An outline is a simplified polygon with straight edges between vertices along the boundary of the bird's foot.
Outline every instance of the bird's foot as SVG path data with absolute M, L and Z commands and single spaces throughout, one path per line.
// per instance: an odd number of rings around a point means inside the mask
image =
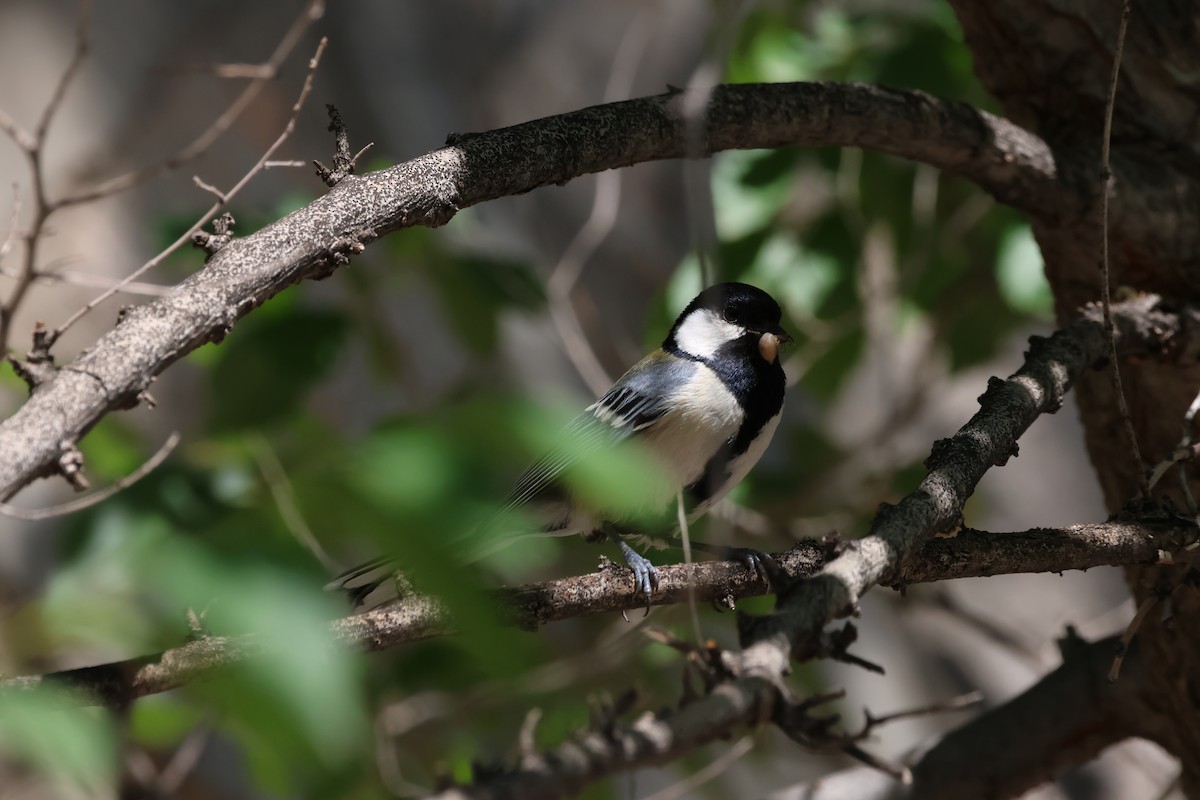
M 781 569 L 773 557 L 767 553 L 749 548 L 713 545 L 709 545 L 701 542 L 691 542 L 692 548 L 712 555 L 714 559 L 738 562 L 746 566 L 752 575 L 760 577 L 771 586 L 772 576 L 780 574 Z
M 651 600 L 653 592 L 658 589 L 660 581 L 657 570 L 649 560 L 635 551 L 625 542 L 618 537 L 614 538 L 627 564 L 632 571 L 634 576 L 635 591 L 644 593 L 646 601 L 645 615 L 648 615 L 651 605 Z M 623 610 L 622 615 L 628 620 L 627 616 Z

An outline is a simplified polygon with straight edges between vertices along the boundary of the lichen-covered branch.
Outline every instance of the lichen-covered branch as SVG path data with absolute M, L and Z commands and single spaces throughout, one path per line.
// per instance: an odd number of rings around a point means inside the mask
M 0 425 L 0 502 L 33 480 L 61 472 L 60 461 L 74 453 L 77 441 L 108 412 L 133 407 L 154 377 L 193 349 L 225 337 L 237 320 L 296 281 L 325 277 L 381 235 L 405 226 L 445 224 L 462 208 L 600 171 L 652 160 L 700 156 L 732 148 L 845 145 L 869 148 L 924 162 L 970 177 L 1004 202 L 1048 218 L 1067 211 L 1074 201 L 1061 180 L 1063 167 L 1042 141 L 999 118 L 973 108 L 919 93 L 848 84 L 801 83 L 716 87 L 707 104 L 705 133 L 698 150 L 681 111 L 684 99 L 679 92 L 598 106 L 486 133 L 451 136 L 446 147 L 391 168 L 343 180 L 326 195 L 252 235 L 232 241 L 166 296 L 121 315 L 115 328 L 38 387 L 23 407 Z

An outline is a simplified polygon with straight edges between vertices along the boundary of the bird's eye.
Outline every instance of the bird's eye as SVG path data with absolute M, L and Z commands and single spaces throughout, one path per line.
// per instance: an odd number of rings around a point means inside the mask
M 729 307 L 722 308 L 721 317 L 723 321 L 731 323 L 735 321 L 733 317 L 734 316 Z

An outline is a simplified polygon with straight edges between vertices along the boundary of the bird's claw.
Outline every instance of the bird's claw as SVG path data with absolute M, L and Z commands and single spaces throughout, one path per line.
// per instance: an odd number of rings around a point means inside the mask
M 647 559 L 634 551 L 629 545 L 622 541 L 617 541 L 627 564 L 633 573 L 635 591 L 644 593 L 646 601 L 644 616 L 648 615 L 651 607 L 652 594 L 659 588 L 660 582 L 659 574 L 653 564 Z M 622 611 L 623 616 L 628 622 L 628 616 Z
M 767 553 L 749 548 L 737 547 L 727 547 L 720 554 L 723 560 L 734 561 L 745 565 L 752 575 L 760 577 L 767 585 L 772 585 L 772 575 L 779 574 L 781 569 L 773 557 Z

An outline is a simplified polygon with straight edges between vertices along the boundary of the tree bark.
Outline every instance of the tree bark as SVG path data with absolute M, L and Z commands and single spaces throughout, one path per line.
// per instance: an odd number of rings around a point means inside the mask
M 1050 218 L 1034 213 L 1031 218 L 1062 323 L 1068 322 L 1082 304 L 1100 298 L 1099 231 L 1095 210 L 1101 184 L 1099 157 L 1105 102 L 1121 12 L 1120 3 L 1005 0 L 987 3 L 952 0 L 980 80 L 1002 105 L 1009 118 L 1041 136 L 1055 153 L 1095 154 L 1091 181 L 1077 186 L 1076 212 Z M 1110 266 L 1114 293 L 1125 287 L 1187 302 L 1200 294 L 1197 268 L 1200 263 L 1200 139 L 1196 135 L 1200 65 L 1197 10 L 1192 4 L 1141 0 L 1133 2 L 1113 115 L 1111 143 L 1113 186 L 1111 195 Z M 1161 600 L 1163 613 L 1150 613 L 1138 633 L 1147 681 L 1153 688 L 1143 724 L 1150 735 L 1182 761 L 1184 792 L 1200 798 L 1200 599 L 1194 567 L 1130 568 L 1127 579 L 1138 603 L 1151 596 Z M 1180 439 L 1183 414 L 1200 387 L 1200 371 L 1194 366 L 1163 366 L 1125 358 L 1120 363 L 1132 419 L 1142 453 L 1150 465 L 1165 458 Z M 1104 372 L 1081 377 L 1076 389 L 1090 455 L 1111 512 L 1121 508 L 1134 495 L 1139 479 L 1127 445 L 1120 436 L 1114 393 Z M 1168 480 L 1162 494 L 1182 505 L 1175 480 Z

